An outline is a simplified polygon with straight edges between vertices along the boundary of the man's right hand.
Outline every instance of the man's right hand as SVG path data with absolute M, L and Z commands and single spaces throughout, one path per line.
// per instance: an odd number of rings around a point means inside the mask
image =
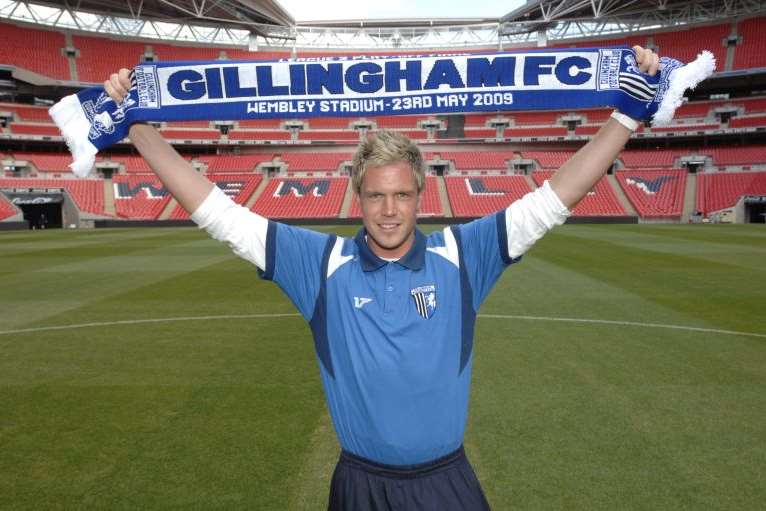
M 109 79 L 104 82 L 104 88 L 107 94 L 118 104 L 122 103 L 122 102 L 128 94 L 128 92 L 131 87 L 130 70 L 125 68 L 122 68 L 116 73 L 111 74 Z

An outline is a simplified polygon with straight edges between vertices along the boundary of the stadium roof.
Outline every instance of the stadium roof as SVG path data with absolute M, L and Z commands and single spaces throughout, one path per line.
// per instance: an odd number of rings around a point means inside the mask
M 601 37 L 644 31 L 662 31 L 695 24 L 718 23 L 740 17 L 749 17 L 766 14 L 766 0 L 530 0 L 509 12 L 498 12 L 496 17 L 430 18 L 358 19 L 296 22 L 293 16 L 275 0 L 0 0 L 0 17 L 69 29 L 117 34 L 127 37 L 145 38 L 213 44 L 246 45 L 252 50 L 265 47 L 343 49 L 506 48 L 531 45 L 546 46 L 548 42 Z
M 266 27 L 288 27 L 294 25 L 295 21 L 289 13 L 276 2 L 272 0 L 71 0 L 56 1 L 42 0 L 35 0 L 35 3 L 65 9 L 70 9 L 104 15 L 119 16 L 132 19 L 149 20 L 176 23 L 190 23 L 203 26 L 218 26 L 225 25 L 229 28 L 241 29 L 259 33 Z

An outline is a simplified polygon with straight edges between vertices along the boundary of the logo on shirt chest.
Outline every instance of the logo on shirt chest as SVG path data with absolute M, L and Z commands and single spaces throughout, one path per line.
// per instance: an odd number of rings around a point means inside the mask
M 421 317 L 428 319 L 433 316 L 437 304 L 436 300 L 435 285 L 427 285 L 411 289 L 411 292 L 416 310 Z

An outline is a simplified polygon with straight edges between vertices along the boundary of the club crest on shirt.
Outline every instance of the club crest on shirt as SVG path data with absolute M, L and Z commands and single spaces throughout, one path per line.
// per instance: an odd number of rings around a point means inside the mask
M 419 315 L 428 320 L 434 313 L 436 306 L 436 300 L 435 285 L 426 285 L 411 289 L 411 294 L 413 298 L 415 307 Z

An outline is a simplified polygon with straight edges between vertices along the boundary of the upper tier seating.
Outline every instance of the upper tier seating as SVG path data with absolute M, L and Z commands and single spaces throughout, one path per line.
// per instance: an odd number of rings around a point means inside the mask
M 658 169 L 660 170 L 630 170 L 620 171 L 616 173 L 617 180 L 631 203 L 641 217 L 646 218 L 679 218 L 683 211 L 684 195 L 687 175 L 687 171 L 682 169 L 676 170 Z
M 465 177 L 446 177 L 445 181 L 452 210 L 454 217 L 481 217 L 501 210 L 530 191 L 530 187 L 523 176 L 467 176 Z
M 330 141 L 346 141 L 350 143 L 358 143 L 360 136 L 359 132 L 352 130 L 320 131 L 304 130 L 299 132 L 298 140 L 302 140 L 321 141 L 325 140 Z
M 102 83 L 117 69 L 124 67 L 130 68 L 143 61 L 146 50 L 146 43 L 132 42 L 121 40 L 116 40 L 100 37 L 72 35 L 73 45 L 81 52 L 76 60 L 79 80 L 85 82 Z
M 55 125 L 49 124 L 30 124 L 15 122 L 9 125 L 12 134 L 21 135 L 31 135 L 35 136 L 60 137 L 61 135 L 60 131 Z
M 242 154 L 238 155 L 232 154 L 227 154 L 223 155 L 210 155 L 200 156 L 198 160 L 208 165 L 207 172 L 241 172 L 254 171 L 258 164 L 264 162 L 270 162 L 273 156 L 261 154 Z
M 264 177 L 259 174 L 252 174 L 222 173 L 208 176 L 220 189 L 236 203 L 244 206 L 251 197 Z M 174 220 L 189 219 L 189 215 L 180 205 L 176 205 L 169 218 Z
M 62 51 L 66 45 L 64 34 L 57 31 L 18 26 L 8 23 L 0 23 L 0 64 L 6 64 L 29 70 L 45 76 L 60 80 L 70 80 L 70 74 L 67 60 Z
M 221 136 L 220 132 L 215 129 L 161 129 L 160 131 L 164 138 L 171 140 L 218 140 Z
M 72 161 L 71 155 L 63 153 L 38 153 L 13 151 L 13 159 L 20 161 L 32 162 L 39 172 L 69 172 L 69 165 Z
M 454 162 L 456 170 L 504 170 L 508 169 L 507 160 L 513 158 L 514 154 L 512 151 L 442 151 L 425 153 L 424 157 L 427 161 L 435 159 L 450 160 Z
M 350 161 L 352 157 L 351 152 L 303 152 L 299 153 L 286 153 L 282 155 L 282 158 L 288 166 L 286 171 L 293 172 L 334 171 L 338 169 L 341 163 L 346 161 Z
M 522 151 L 521 154 L 523 158 L 535 160 L 540 164 L 541 168 L 548 169 L 557 169 L 575 154 L 575 151 Z
M 744 195 L 766 195 L 766 172 L 717 172 L 715 173 L 701 173 L 697 175 L 697 185 L 696 208 L 707 216 L 709 213 L 734 206 L 740 197 Z
M 738 22 L 738 34 L 742 39 L 742 44 L 736 47 L 733 69 L 745 69 L 766 67 L 766 37 L 763 35 L 766 30 L 766 17 L 757 17 Z
M 346 190 L 348 178 L 276 178 L 271 180 L 256 201 L 251 209 L 268 218 L 334 218 L 339 215 L 341 206 Z
M 92 213 L 99 215 L 106 215 L 104 208 L 104 193 L 103 180 L 99 179 L 40 179 L 18 178 L 2 178 L 0 181 L 0 188 L 35 188 L 39 189 L 50 188 L 65 189 L 80 211 Z
M 740 117 L 736 117 L 732 118 L 729 122 L 729 127 L 732 128 L 759 127 L 766 127 L 766 115 L 752 115 L 754 116 Z
M 604 176 L 598 181 L 596 185 L 582 200 L 575 208 L 573 212 L 574 216 L 621 216 L 626 214 L 606 176 Z M 554 171 L 535 171 L 532 175 L 534 181 L 539 186 L 553 175 Z
M 723 42 L 731 32 L 731 23 L 726 23 L 705 27 L 691 28 L 685 30 L 679 27 L 670 32 L 659 33 L 654 35 L 655 50 L 662 56 L 669 56 L 687 63 L 695 59 L 703 47 L 712 52 L 718 64 L 718 70 L 723 70 L 723 65 L 726 61 L 726 48 Z
M 421 217 L 428 216 L 442 216 L 443 212 L 439 196 L 436 177 L 430 176 L 426 176 L 425 184 L 420 199 L 420 207 L 417 215 Z M 353 194 L 352 201 L 348 214 L 348 218 L 361 218 L 361 210 L 357 195 Z
M 16 120 L 38 122 L 52 123 L 53 122 L 48 112 L 48 107 L 25 105 L 13 103 L 0 103 L 0 110 L 10 111 L 16 113 Z
M 119 175 L 113 176 L 113 181 L 115 200 L 115 206 L 117 215 L 123 218 L 135 220 L 157 220 L 171 199 L 171 195 L 157 177 L 153 175 L 146 174 L 142 175 Z
M 228 132 L 228 138 L 231 140 L 261 140 L 284 141 L 288 141 L 291 139 L 291 135 L 288 131 L 282 130 L 272 130 L 268 131 L 262 130 L 258 131 L 250 130 L 236 129 Z

